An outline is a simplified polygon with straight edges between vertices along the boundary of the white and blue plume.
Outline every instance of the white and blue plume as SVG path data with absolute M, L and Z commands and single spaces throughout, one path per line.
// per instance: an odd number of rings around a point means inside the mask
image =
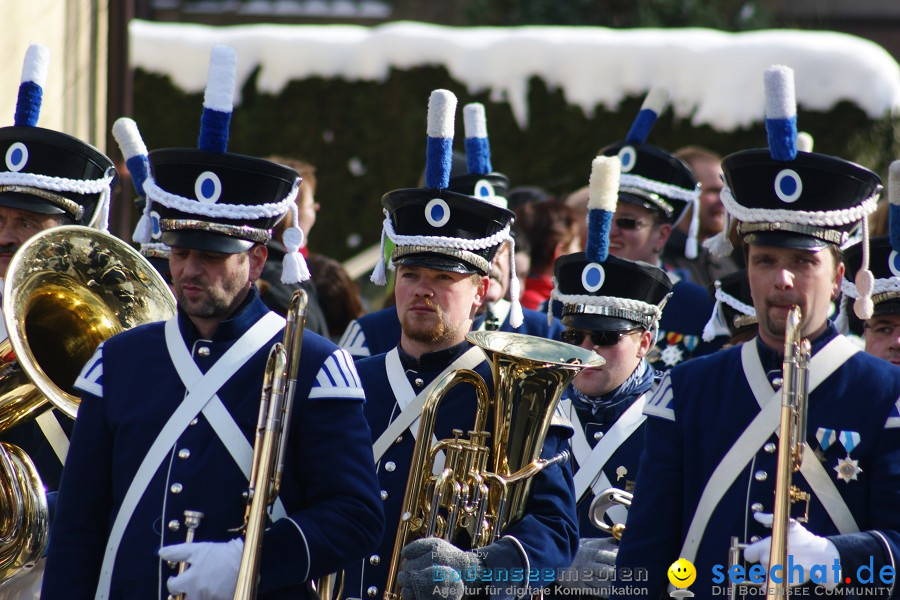
M 659 116 L 666 108 L 668 101 L 668 93 L 666 89 L 661 87 L 653 87 L 646 97 L 639 112 L 631 126 L 630 130 L 626 136 L 625 141 L 629 143 L 636 143 L 640 144 L 645 143 L 648 136 Z
M 14 124 L 18 126 L 33 127 L 37 125 L 42 102 L 43 88 L 48 74 L 50 53 L 47 47 L 37 44 L 33 44 L 27 49 L 24 61 L 21 82 L 19 88 L 14 119 Z
M 609 247 L 609 237 L 612 219 L 616 209 L 621 168 L 621 162 L 618 156 L 598 156 L 593 159 L 589 184 L 588 223 L 586 254 L 589 261 L 601 263 L 607 259 Z
M 796 101 L 793 70 L 787 66 L 775 65 L 766 69 L 764 75 L 765 97 L 765 121 L 769 148 L 771 157 L 775 160 L 782 161 L 793 161 L 797 154 L 797 118 Z
M 470 103 L 464 106 L 463 111 L 465 134 L 465 147 L 468 173 L 483 175 L 492 172 L 492 168 L 484 105 L 480 103 Z
M 140 243 L 150 243 L 152 237 L 151 233 L 152 226 L 150 218 L 150 200 L 146 197 L 143 187 L 145 182 L 149 176 L 150 168 L 147 148 L 141 136 L 135 121 L 126 117 L 122 117 L 116 120 L 112 128 L 113 135 L 126 161 L 126 165 L 130 174 L 134 188 L 138 196 L 145 197 L 144 211 L 133 234 L 133 241 Z
M 237 56 L 234 47 L 222 45 L 215 45 L 212 50 L 210 62 L 198 143 L 199 149 L 209 152 L 224 153 L 227 149 L 230 119 L 232 114 L 236 75 Z
M 452 145 L 453 141 L 457 100 L 456 96 L 448 90 L 439 89 L 433 91 L 429 97 L 427 119 L 427 135 L 425 181 L 425 187 L 435 189 L 443 189 L 448 188 L 452 163 Z

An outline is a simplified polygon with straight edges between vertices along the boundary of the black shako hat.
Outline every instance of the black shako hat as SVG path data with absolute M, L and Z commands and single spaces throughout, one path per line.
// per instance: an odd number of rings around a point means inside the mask
M 601 263 L 590 261 L 584 252 L 559 257 L 554 264 L 555 286 L 552 299 L 563 303 L 562 320 L 564 325 L 588 330 L 609 331 L 619 331 L 643 327 L 648 330 L 654 329 L 674 284 L 663 270 L 647 263 L 620 258 L 610 255 Z
M 873 317 L 888 314 L 900 314 L 900 254 L 892 248 L 889 236 L 870 239 L 869 260 L 869 268 L 874 276 L 874 284 L 871 297 L 873 304 Z M 853 282 L 862 265 L 862 244 L 858 243 L 847 248 L 844 253 L 845 274 L 842 283 L 842 292 L 845 298 L 855 299 L 860 296 Z M 863 323 L 852 310 L 847 309 L 848 301 L 842 302 L 842 310 L 848 318 L 849 330 L 858 335 L 863 334 Z
M 216 45 L 212 51 L 197 149 L 189 148 L 162 149 L 148 153 L 135 124 L 131 119 L 121 118 L 114 123 L 113 132 L 123 152 L 138 195 L 146 198 L 144 213 L 134 233 L 134 241 L 142 244 L 161 243 L 170 246 L 225 253 L 238 253 L 270 240 L 273 226 L 291 210 L 294 224 L 286 230 L 282 240 L 287 250 L 283 260 L 282 283 L 294 283 L 309 279 L 308 268 L 300 252 L 304 236 L 300 229 L 296 200 L 301 179 L 295 170 L 266 160 L 227 152 L 228 128 L 232 111 L 237 57 L 234 48 Z
M 657 147 L 644 143 L 634 143 L 626 140 L 609 146 L 599 151 L 602 156 L 619 156 L 622 165 L 618 201 L 638 205 L 661 214 L 664 222 L 674 225 L 678 223 L 698 196 L 698 185 L 692 173 L 685 163 L 673 155 Z
M 502 241 L 508 238 L 509 226 L 514 216 L 512 212 L 493 203 L 446 190 L 432 189 L 400 189 L 385 194 L 382 200 L 386 215 L 385 226 L 393 228 L 390 237 L 396 245 L 391 257 L 393 264 L 421 266 L 460 273 L 478 273 L 485 276 L 489 271 L 491 262 Z
M 111 190 L 116 174 L 112 161 L 96 148 L 70 135 L 37 126 L 49 61 L 49 52 L 45 46 L 31 45 L 26 54 L 17 102 L 14 125 L 0 129 L 0 206 L 49 215 L 67 214 L 76 225 L 94 225 L 106 231 Z
M 797 123 L 793 71 L 788 67 L 777 65 L 766 70 L 764 76 L 766 105 L 765 110 L 768 148 L 740 151 L 725 157 L 721 162 L 726 184 L 720 196 L 730 218 L 738 221 L 737 232 L 746 243 L 768 245 L 817 251 L 831 244 L 840 245 L 846 242 L 851 230 L 875 210 L 881 187 L 881 180 L 876 174 L 856 164 L 836 157 L 799 150 L 797 142 Z M 707 242 L 713 254 L 722 255 L 732 251 L 726 237 L 731 226 L 726 226 L 724 231 Z
M 739 220 L 738 233 L 747 243 L 815 250 L 830 244 L 842 245 L 852 230 L 874 206 L 881 190 L 881 181 L 877 174 L 851 162 L 823 154 L 797 151 L 794 159 L 787 161 L 773 159 L 769 149 L 756 149 L 737 152 L 726 157 L 721 161 L 727 188 L 722 198 L 731 216 Z
M 193 149 L 162 149 L 150 152 L 149 157 L 153 180 L 144 183 L 144 189 L 153 204 L 151 219 L 154 226 L 154 238 L 169 246 L 227 253 L 243 252 L 256 243 L 265 244 L 271 237 L 271 229 L 283 216 L 287 208 L 278 206 L 283 199 L 296 194 L 295 186 L 299 184 L 299 175 L 292 169 L 258 158 L 228 153 L 214 153 Z M 156 201 L 164 192 L 167 201 Z M 180 197 L 178 202 L 172 201 L 174 196 Z

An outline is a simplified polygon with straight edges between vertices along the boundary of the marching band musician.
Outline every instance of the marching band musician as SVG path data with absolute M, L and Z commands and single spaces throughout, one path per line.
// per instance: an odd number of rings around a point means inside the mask
M 658 338 L 647 359 L 655 369 L 666 370 L 679 363 L 717 350 L 723 340 L 716 340 L 711 344 L 701 339 L 703 327 L 712 307 L 704 288 L 684 278 L 664 265 L 660 257 L 674 227 L 691 212 L 691 223 L 684 253 L 689 258 L 696 257 L 697 231 L 699 224 L 699 187 L 688 166 L 667 151 L 646 142 L 654 123 L 667 104 L 667 92 L 661 88 L 654 88 L 650 92 L 624 140 L 615 143 L 601 150 L 600 155 L 617 156 L 623 161 L 617 207 L 610 231 L 610 255 L 648 263 L 665 269 L 674 283 L 673 293 L 659 326 Z
M 515 261 L 510 261 L 511 245 L 505 241 L 496 253 L 489 274 L 491 281 L 485 301 L 479 308 L 473 322 L 473 330 L 495 330 L 520 333 L 558 340 L 563 327 L 557 318 L 548 324 L 545 316 L 539 312 L 519 307 L 518 302 L 520 294 L 519 281 L 514 272 Z M 465 136 L 467 174 L 455 174 L 459 160 L 453 160 L 448 187 L 449 191 L 478 197 L 507 209 L 506 193 L 509 187 L 508 177 L 492 169 L 484 106 L 479 103 L 469 103 L 464 108 Z M 383 353 L 395 347 L 400 339 L 400 323 L 395 305 L 356 318 L 348 326 L 339 343 L 356 359 Z M 521 324 L 510 318 L 520 311 L 522 316 Z
M 900 247 L 900 161 L 895 161 L 890 165 L 888 188 L 890 201 L 889 210 L 890 235 L 871 239 L 869 246 L 869 267 L 875 277 L 872 291 L 873 311 L 872 317 L 864 321 L 856 317 L 851 306 L 860 293 L 855 283 L 856 274 L 862 266 L 863 252 L 862 244 L 856 244 L 846 249 L 845 254 L 846 271 L 842 284 L 843 296 L 840 315 L 836 322 L 839 326 L 845 323 L 852 334 L 863 337 L 866 352 L 900 366 L 900 297 L 900 264 L 897 260 L 897 252 Z
M 661 374 L 650 367 L 645 357 L 652 347 L 663 308 L 671 293 L 672 282 L 664 271 L 652 265 L 607 255 L 609 229 L 598 224 L 605 218 L 608 224 L 615 210 L 620 163 L 618 157 L 596 157 L 593 163 L 590 188 L 587 247 L 585 252 L 560 257 L 555 264 L 555 284 L 550 301 L 562 302 L 563 341 L 595 352 L 607 360 L 604 366 L 585 370 L 576 375 L 561 403 L 562 411 L 576 427 L 572 440 L 573 455 L 578 467 L 574 475 L 575 496 L 578 500 L 580 547 L 563 585 L 598 590 L 611 579 L 606 572 L 613 566 L 617 544 L 592 524 L 589 509 L 595 496 L 613 486 L 632 493 L 643 443 L 644 403 Z M 607 511 L 614 524 L 625 522 L 626 508 L 619 506 Z
M 722 198 L 743 242 L 751 294 L 758 322 L 758 338 L 670 370 L 646 405 L 646 440 L 627 527 L 617 556 L 616 568 L 646 569 L 649 598 L 664 594 L 667 571 L 679 557 L 692 563 L 697 575 L 690 594 L 708 599 L 737 579 L 749 579 L 750 563 L 793 584 L 812 581 L 848 598 L 871 593 L 890 598 L 896 591 L 895 574 L 886 578 L 884 568 L 895 569 L 900 555 L 900 515 L 896 501 L 900 487 L 900 369 L 867 354 L 838 333 L 827 317 L 830 302 L 838 293 L 844 268 L 840 248 L 852 228 L 874 210 L 881 185 L 876 174 L 839 158 L 796 150 L 796 112 L 791 69 L 776 66 L 766 71 L 766 114 L 770 148 L 737 152 L 722 161 L 727 185 Z M 801 310 L 800 334 L 811 343 L 805 448 L 800 471 L 793 474 L 793 484 L 809 494 L 808 521 L 801 523 L 805 502 L 788 508 L 792 520 L 787 526 L 788 565 L 768 565 L 778 447 L 781 404 L 782 366 L 788 310 L 795 305 Z M 743 550 L 743 575 L 728 573 L 731 536 L 750 545 Z M 872 310 L 864 293 L 855 308 L 864 315 Z M 864 264 L 857 279 L 857 284 L 872 276 Z M 718 252 L 727 252 L 730 245 L 720 238 Z M 865 582 L 863 566 L 874 576 Z
M 264 372 L 269 348 L 283 337 L 284 320 L 263 305 L 254 284 L 268 256 L 265 245 L 273 225 L 293 206 L 300 179 L 295 171 L 267 161 L 226 152 L 227 125 L 234 82 L 234 49 L 218 46 L 214 50 L 198 148 L 152 151 L 143 187 L 148 202 L 138 230 L 171 247 L 170 266 L 179 312 L 172 320 L 134 328 L 106 341 L 84 368 L 75 385 L 83 395 L 52 533 L 43 598 L 166 598 L 170 592 L 192 598 L 232 598 L 243 547 L 238 529 L 242 523 Z M 306 598 L 305 581 L 338 570 L 372 549 L 382 533 L 383 520 L 363 410 L 364 395 L 350 357 L 326 339 L 310 332 L 304 334 L 282 483 L 262 545 L 259 598 Z M 302 277 L 298 233 L 289 229 L 285 236 L 293 254 L 284 263 L 286 282 Z M 201 512 L 200 525 L 185 523 L 185 511 Z M 193 532 L 194 543 L 184 544 L 188 528 Z M 189 566 L 175 577 L 179 561 Z
M 20 246 L 40 231 L 62 225 L 88 224 L 106 213 L 116 172 L 111 160 L 97 149 L 69 135 L 36 126 L 40 114 L 42 92 L 49 64 L 49 51 L 45 46 L 31 45 L 27 51 L 13 126 L 0 128 L 0 191 L 0 285 L 6 277 L 11 259 Z M 72 421 L 51 407 L 32 418 L 0 433 L 0 440 L 21 447 L 33 460 L 48 494 L 48 501 L 52 516 L 58 487 L 69 444 Z M 30 574 L 0 589 L 0 598 L 24 594 L 26 589 L 39 590 L 43 567 L 43 559 Z M 0 318 L 0 341 L 8 339 L 4 320 Z
M 397 245 L 390 258 L 396 268 L 396 303 L 402 330 L 399 345 L 388 352 L 358 361 L 357 366 L 367 397 L 366 416 L 373 433 L 375 459 L 388 528 L 377 551 L 347 572 L 347 598 L 381 598 L 384 593 L 408 478 L 418 475 L 409 471 L 418 432 L 418 415 L 431 383 L 440 375 L 459 368 L 474 369 L 491 387 L 493 381 L 483 352 L 464 339 L 490 284 L 487 275 L 491 260 L 508 233 L 513 213 L 493 203 L 446 190 L 449 169 L 429 154 L 425 189 L 398 190 L 384 195 L 385 233 Z M 506 575 L 499 598 L 512 587 L 527 586 L 529 569 L 562 568 L 571 561 L 577 542 L 577 526 L 569 466 L 556 463 L 535 475 L 523 518 L 508 527 L 497 541 L 471 552 L 434 537 L 419 538 L 403 548 L 398 579 L 405 600 L 422 600 L 438 596 L 459 599 L 464 589 L 459 579 L 437 581 L 434 569 L 443 567 L 470 575 L 482 568 Z M 467 431 L 473 427 L 476 401 L 472 386 L 462 385 L 450 389 L 437 410 L 435 437 L 450 438 L 455 427 Z M 456 98 L 446 90 L 436 90 L 429 101 L 429 150 L 443 142 L 449 150 Z M 570 425 L 551 425 L 541 455 L 546 459 L 569 447 Z M 384 281 L 378 266 L 372 280 Z

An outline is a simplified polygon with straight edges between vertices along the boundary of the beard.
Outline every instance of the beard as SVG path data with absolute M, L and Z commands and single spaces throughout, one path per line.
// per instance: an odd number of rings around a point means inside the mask
M 431 313 L 418 313 L 408 310 L 402 315 L 402 328 L 407 337 L 414 341 L 427 344 L 437 344 L 449 340 L 454 334 L 447 322 L 446 314 L 441 307 L 424 298 L 420 303 L 435 311 Z
M 192 279 L 184 282 L 178 281 L 174 286 L 177 303 L 188 316 L 205 319 L 222 318 L 230 315 L 236 298 L 235 294 L 236 290 L 231 290 L 230 287 L 221 289 L 210 286 L 208 282 L 198 279 Z M 183 283 L 189 283 L 194 286 L 202 288 L 204 292 L 190 299 L 183 289 Z

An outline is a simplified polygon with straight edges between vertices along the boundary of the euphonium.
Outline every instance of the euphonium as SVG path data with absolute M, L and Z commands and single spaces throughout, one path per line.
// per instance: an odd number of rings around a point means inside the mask
M 294 395 L 301 351 L 306 316 L 307 298 L 304 290 L 297 290 L 290 301 L 283 341 L 274 345 L 269 354 L 264 377 L 258 423 L 256 433 L 243 527 L 244 542 L 234 599 L 250 600 L 256 597 L 263 536 L 267 521 L 267 509 L 276 499 L 280 490 Z
M 792 484 L 792 474 L 800 470 L 806 434 L 806 415 L 808 390 L 810 345 L 808 340 L 801 338 L 801 313 L 799 307 L 793 305 L 787 314 L 782 377 L 783 381 L 781 414 L 777 460 L 774 504 L 769 565 L 787 565 L 787 540 L 791 514 L 791 505 L 795 502 L 805 502 L 804 515 L 796 519 L 801 522 L 806 522 L 808 515 L 810 496 Z M 787 577 L 782 577 L 781 582 L 767 581 L 767 600 L 783 600 L 789 595 Z M 736 537 L 732 537 L 732 545 L 729 555 L 729 568 L 738 562 L 741 548 Z M 737 591 L 732 583 L 732 598 Z
M 36 414 L 47 401 L 73 419 L 78 409 L 78 398 L 73 393 L 73 385 L 78 374 L 100 343 L 117 333 L 140 324 L 168 319 L 175 314 L 175 300 L 164 280 L 138 252 L 111 235 L 82 226 L 64 226 L 46 230 L 29 239 L 14 255 L 8 267 L 3 292 L 3 316 L 8 338 L 0 344 L 0 432 Z M 0 583 L 24 571 L 40 557 L 46 544 L 49 522 L 43 486 L 30 458 L 17 447 L 4 444 L 0 456 L 0 493 L 3 509 L 0 519 Z
M 466 549 L 482 547 L 496 540 L 506 527 L 522 517 L 533 477 L 547 467 L 567 459 L 569 454 L 563 452 L 548 460 L 540 459 L 541 450 L 560 396 L 573 377 L 583 368 L 604 365 L 604 360 L 593 352 L 571 345 L 526 335 L 492 331 L 468 333 L 467 339 L 482 349 L 490 360 L 494 385 L 493 398 L 483 378 L 471 370 L 457 370 L 436 381 L 432 392 L 424 403 L 383 600 L 399 600 L 400 592 L 397 582 L 401 550 L 410 542 L 423 537 L 437 536 Z M 431 445 L 438 406 L 447 392 L 455 385 L 464 382 L 475 387 L 477 402 L 475 421 L 467 439 L 462 438 L 462 431 L 454 431 L 455 437 Z M 438 475 L 433 475 L 433 462 L 440 451 L 445 453 L 444 467 Z M 486 431 L 490 420 L 493 430 Z

